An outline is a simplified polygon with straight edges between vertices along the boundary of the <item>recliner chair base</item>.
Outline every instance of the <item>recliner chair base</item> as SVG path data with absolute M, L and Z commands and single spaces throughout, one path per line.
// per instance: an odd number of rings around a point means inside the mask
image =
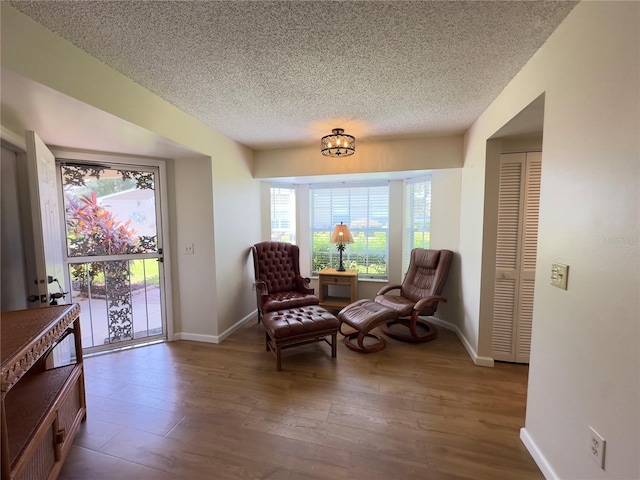
M 437 336 L 437 328 L 433 324 L 421 319 L 413 320 L 409 318 L 399 318 L 385 323 L 379 326 L 380 330 L 386 335 L 391 338 L 400 341 L 412 343 L 422 343 L 434 340 Z M 408 329 L 408 333 L 403 333 L 391 327 L 398 324 L 400 324 Z

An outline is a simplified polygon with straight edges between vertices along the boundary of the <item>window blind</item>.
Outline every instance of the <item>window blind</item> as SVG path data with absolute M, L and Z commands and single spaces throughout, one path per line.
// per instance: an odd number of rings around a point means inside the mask
M 346 269 L 357 269 L 361 278 L 387 278 L 389 209 L 389 187 L 388 182 L 356 185 L 311 185 L 310 190 L 310 210 L 312 270 L 313 275 L 326 267 L 337 267 L 339 255 L 336 245 L 330 244 L 329 240 L 335 225 L 342 222 L 348 226 L 354 239 L 354 243 L 347 245 L 343 255 L 343 261 Z

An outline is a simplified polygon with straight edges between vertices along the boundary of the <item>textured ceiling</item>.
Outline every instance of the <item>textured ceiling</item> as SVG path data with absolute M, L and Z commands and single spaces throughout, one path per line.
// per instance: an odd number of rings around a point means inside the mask
M 64 38 L 211 127 L 254 149 L 316 141 L 334 127 L 342 127 L 359 138 L 460 133 L 468 128 L 544 42 L 577 3 L 562 1 L 440 1 L 341 1 L 8 1 L 11 5 Z

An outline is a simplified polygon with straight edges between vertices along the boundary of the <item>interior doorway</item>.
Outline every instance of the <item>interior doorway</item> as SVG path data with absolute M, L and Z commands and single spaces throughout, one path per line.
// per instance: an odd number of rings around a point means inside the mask
M 516 361 L 514 357 L 496 356 L 494 349 L 495 320 L 496 310 L 501 308 L 513 311 L 518 308 L 517 299 L 510 295 L 508 299 L 502 298 L 500 288 L 511 282 L 515 288 L 515 283 L 509 278 L 509 272 L 505 277 L 497 279 L 504 272 L 498 268 L 498 226 L 500 191 L 500 177 L 501 157 L 506 154 L 533 152 L 541 152 L 540 161 L 544 155 L 543 140 L 544 110 L 544 94 L 542 94 L 508 122 L 487 141 L 487 149 L 485 191 L 485 205 L 482 274 L 479 344 L 479 356 L 489 359 L 491 364 L 495 361 Z M 530 302 L 522 305 L 531 320 L 530 330 L 524 333 L 529 346 L 535 326 L 533 306 L 534 277 L 527 272 L 522 277 L 526 279 Z M 507 329 L 500 333 L 510 341 L 514 338 L 514 331 Z M 509 301 L 500 305 L 496 298 Z M 517 361 L 528 362 L 528 358 L 521 358 Z M 537 221 L 534 229 L 537 234 Z
M 502 153 L 500 161 L 496 263 L 493 309 L 492 356 L 496 360 L 520 363 L 529 363 L 532 325 L 535 278 L 541 171 L 541 152 L 536 152 Z
M 27 268 L 25 261 L 23 230 L 24 230 L 20 197 L 20 174 L 21 160 L 19 156 L 24 152 L 20 152 L 8 145 L 2 145 L 1 152 L 0 193 L 1 197 L 0 204 L 1 263 L 0 298 L 1 303 L 0 310 L 6 311 L 26 309 L 28 305 L 27 300 L 29 293 L 27 283 Z

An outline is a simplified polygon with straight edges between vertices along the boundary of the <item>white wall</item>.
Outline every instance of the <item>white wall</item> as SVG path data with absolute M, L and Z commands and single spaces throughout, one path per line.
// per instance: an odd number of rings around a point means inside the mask
M 462 181 L 460 241 L 465 315 L 461 330 L 477 349 L 479 336 L 486 336 L 488 326 L 481 322 L 479 290 L 481 276 L 485 175 L 488 139 L 535 98 L 545 92 L 542 186 L 532 345 L 526 423 L 521 436 L 548 478 L 577 479 L 640 479 L 640 320 L 639 160 L 640 156 L 640 4 L 636 2 L 581 2 L 467 133 Z M 592 426 L 607 439 L 606 469 L 601 471 L 588 455 L 588 426 Z M 568 291 L 560 290 L 548 284 L 552 261 L 570 265 Z M 486 355 L 485 345 L 480 344 L 479 354 Z
M 431 248 L 453 250 L 454 254 L 448 278 L 443 291 L 443 296 L 448 299 L 446 303 L 439 303 L 435 317 L 448 324 L 451 328 L 458 329 L 463 315 L 463 294 L 461 286 L 461 266 L 462 260 L 459 253 L 460 233 L 460 202 L 462 169 L 442 169 L 432 171 L 431 234 Z
M 256 298 L 252 288 L 254 276 L 250 247 L 260 240 L 260 193 L 259 182 L 253 179 L 251 175 L 253 155 L 245 149 L 235 146 L 231 161 L 223 153 L 218 157 L 214 156 L 213 167 L 214 216 L 216 257 L 215 270 L 217 289 L 218 335 L 226 336 L 237 323 L 251 317 L 256 307 Z
M 213 215 L 213 193 L 211 167 L 211 158 L 204 156 L 182 159 L 170 162 L 172 167 L 168 173 L 171 178 L 173 205 L 171 213 L 171 237 L 174 253 L 172 259 L 174 268 L 173 285 L 176 297 L 181 301 L 178 309 L 173 308 L 181 314 L 175 318 L 174 330 L 177 334 L 177 338 L 186 338 L 206 340 L 211 338 L 206 336 L 217 335 L 217 311 L 215 297 L 212 293 L 216 291 L 215 279 L 210 272 L 215 272 L 215 257 L 214 244 L 210 240 L 214 236 Z M 186 245 L 194 245 L 193 255 L 184 255 Z M 188 319 L 200 319 L 196 323 Z

